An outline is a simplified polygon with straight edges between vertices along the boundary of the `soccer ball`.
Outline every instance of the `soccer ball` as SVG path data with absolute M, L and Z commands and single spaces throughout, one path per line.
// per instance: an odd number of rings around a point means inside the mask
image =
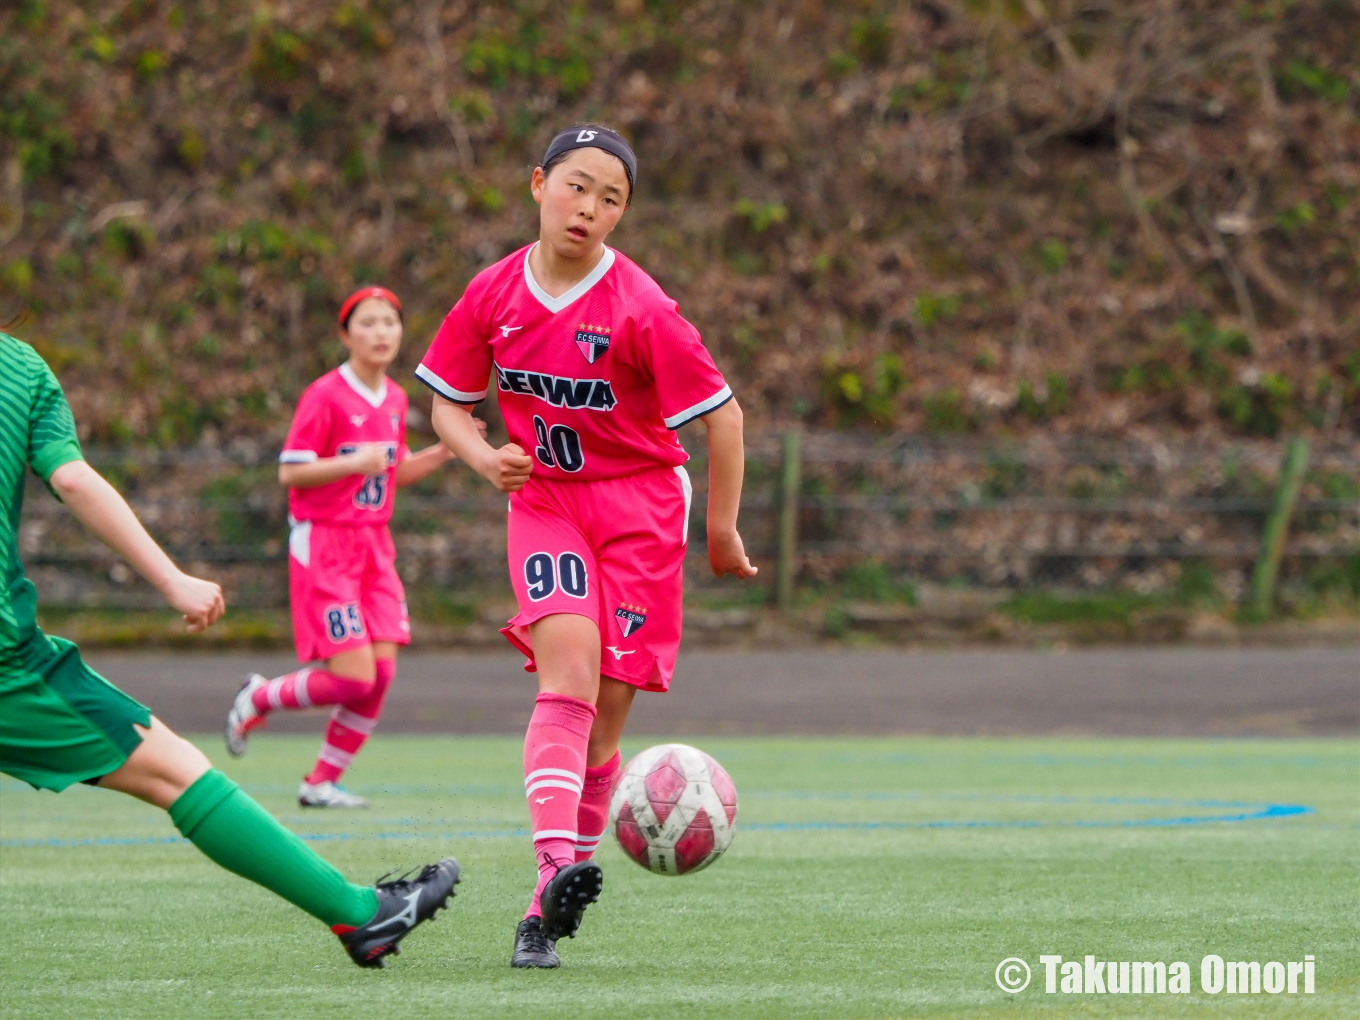
M 700 870 L 714 861 L 729 847 L 735 828 L 738 795 L 728 774 L 711 756 L 684 744 L 662 744 L 641 752 L 626 765 L 611 798 L 610 821 L 620 847 L 630 858 L 656 874 L 675 876 Z

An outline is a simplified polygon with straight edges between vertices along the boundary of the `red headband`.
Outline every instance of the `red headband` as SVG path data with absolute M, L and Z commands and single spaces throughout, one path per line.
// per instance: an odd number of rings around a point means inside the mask
M 387 289 L 379 286 L 370 286 L 356 291 L 345 300 L 339 310 L 338 321 L 341 328 L 345 329 L 349 316 L 359 303 L 370 298 L 377 298 L 385 301 L 394 307 L 400 315 L 403 310 L 400 301 L 394 293 Z

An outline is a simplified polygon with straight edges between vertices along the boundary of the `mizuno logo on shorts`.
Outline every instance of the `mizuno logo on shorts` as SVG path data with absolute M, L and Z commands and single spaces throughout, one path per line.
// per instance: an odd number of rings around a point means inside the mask
M 605 411 L 611 411 L 617 403 L 610 381 L 603 379 L 576 379 L 535 372 L 503 368 L 495 364 L 498 388 L 502 391 L 534 396 L 556 407 Z

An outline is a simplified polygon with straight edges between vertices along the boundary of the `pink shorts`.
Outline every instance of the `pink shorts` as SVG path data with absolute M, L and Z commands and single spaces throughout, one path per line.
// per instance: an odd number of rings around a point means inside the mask
M 510 495 L 507 559 L 520 611 L 501 632 L 530 659 L 525 669 L 535 670 L 528 626 L 546 616 L 565 613 L 584 616 L 598 623 L 602 644 L 601 673 L 649 691 L 666 691 L 669 685 L 681 636 L 684 561 L 691 494 L 690 479 L 682 467 L 663 467 L 620 478 L 587 482 L 531 480 L 522 491 Z
M 292 527 L 289 544 L 290 597 L 296 649 L 300 662 L 324 660 L 348 650 L 378 642 L 410 643 L 410 629 L 403 585 L 395 569 L 395 547 L 386 525 L 340 526 L 302 521 Z

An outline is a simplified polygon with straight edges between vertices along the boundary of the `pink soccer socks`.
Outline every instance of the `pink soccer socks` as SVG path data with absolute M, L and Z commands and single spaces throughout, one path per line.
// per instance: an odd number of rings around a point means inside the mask
M 558 869 L 575 862 L 578 814 L 586 772 L 585 760 L 588 741 L 596 710 L 591 703 L 566 695 L 539 693 L 526 735 L 524 757 L 525 782 L 539 879 L 526 916 L 539 916 L 539 895 Z
M 373 688 L 373 684 L 367 680 L 337 676 L 322 668 L 306 667 L 295 672 L 284 675 L 269 681 L 254 692 L 252 699 L 255 709 L 262 715 L 276 709 L 295 709 L 347 703 L 362 698 Z
M 608 808 L 613 786 L 620 770 L 621 758 L 618 751 L 604 764 L 586 769 L 577 815 L 576 831 L 575 860 L 582 861 L 591 858 L 608 828 Z
M 396 676 L 396 660 L 379 658 L 376 662 L 376 680 L 361 697 L 336 706 L 332 713 L 315 766 L 305 778 L 306 783 L 315 784 L 327 781 L 337 782 L 376 727 L 387 692 Z
M 317 667 L 307 667 L 260 684 L 250 695 L 250 702 L 259 716 L 252 724 L 258 725 L 269 712 L 279 709 L 291 710 L 334 705 L 316 764 L 303 782 L 313 785 L 337 781 L 350 764 L 375 727 L 388 690 L 396 675 L 395 659 L 378 659 L 375 665 L 374 681 L 341 676 Z M 244 737 L 240 742 L 244 751 Z

